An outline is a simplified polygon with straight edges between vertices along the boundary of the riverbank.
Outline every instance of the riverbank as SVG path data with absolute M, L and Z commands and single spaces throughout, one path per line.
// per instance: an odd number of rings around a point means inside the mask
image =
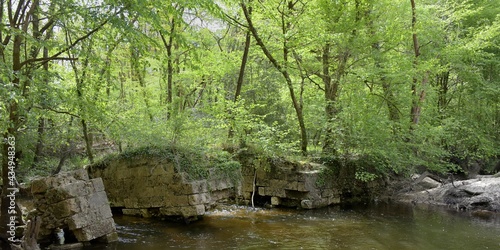
M 490 217 L 497 216 L 500 211 L 500 176 L 484 175 L 474 179 L 455 181 L 443 185 L 439 184 L 437 187 L 431 180 L 417 184 L 419 189 L 414 191 L 409 191 L 397 193 L 393 196 L 393 200 L 399 202 L 415 204 L 425 204 L 435 206 L 442 206 L 454 209 L 458 211 L 469 211 L 473 216 L 484 217 Z

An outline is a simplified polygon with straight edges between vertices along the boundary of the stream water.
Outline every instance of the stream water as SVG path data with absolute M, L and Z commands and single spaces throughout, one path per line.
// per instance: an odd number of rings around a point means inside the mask
M 137 250 L 184 249 L 311 249 L 457 249 L 500 249 L 500 216 L 488 220 L 472 217 L 463 212 L 442 209 L 417 207 L 399 204 L 377 204 L 379 205 L 362 206 L 346 208 L 332 207 L 316 210 L 254 209 L 243 207 L 231 206 L 215 210 L 206 215 L 203 220 L 187 225 L 150 219 L 125 216 L 115 216 L 115 221 L 119 235 L 119 242 L 105 246 L 94 246 L 87 249 Z

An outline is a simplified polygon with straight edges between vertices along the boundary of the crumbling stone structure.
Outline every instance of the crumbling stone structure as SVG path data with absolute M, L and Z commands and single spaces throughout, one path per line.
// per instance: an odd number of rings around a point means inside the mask
M 255 194 L 258 198 L 267 200 L 268 205 L 276 206 L 297 207 L 307 209 L 311 209 L 318 208 L 340 203 L 340 193 L 332 184 L 321 184 L 318 180 L 323 166 L 319 164 L 293 162 L 280 159 L 260 158 L 248 154 L 241 158 L 243 180 L 242 183 L 242 194 L 244 199 L 250 200 L 255 186 Z
M 42 220 L 41 229 L 39 235 L 39 239 L 49 239 L 57 228 L 63 229 L 68 243 L 72 240 L 82 242 L 88 242 L 96 239 L 108 242 L 115 241 L 118 239 L 114 222 L 106 193 L 104 189 L 104 185 L 101 178 L 90 179 L 86 171 L 83 169 L 74 171 L 61 173 L 55 176 L 33 180 L 31 186 L 31 191 L 33 195 L 36 211 L 30 214 L 30 216 L 39 216 Z
M 101 177 L 108 193 L 111 207 L 121 209 L 123 214 L 147 217 L 181 218 L 187 221 L 195 220 L 200 216 L 204 215 L 206 210 L 218 200 L 234 195 L 234 183 L 219 177 L 210 177 L 206 180 L 189 180 L 186 173 L 177 171 L 173 162 L 163 157 L 147 156 L 136 156 L 129 159 L 119 159 L 103 164 L 90 166 L 87 170 L 92 177 Z

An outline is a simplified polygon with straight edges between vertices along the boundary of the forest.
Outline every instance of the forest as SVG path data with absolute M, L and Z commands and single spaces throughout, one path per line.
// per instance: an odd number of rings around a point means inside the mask
M 17 182 L 26 182 L 34 175 L 45 175 L 67 169 L 81 168 L 108 154 L 146 146 L 173 145 L 215 155 L 224 148 L 252 146 L 264 155 L 306 160 L 316 157 L 336 157 L 344 159 L 366 157 L 377 169 L 356 173 L 360 180 L 369 180 L 388 173 L 406 174 L 422 167 L 437 172 L 461 171 L 463 167 L 473 162 L 491 172 L 500 156 L 500 3 L 496 0 L 226 0 L 215 1 L 195 0 L 166 1 L 156 0 L 107 0 L 95 1 L 73 0 L 0 0 L 0 127 L 4 142 L 1 155 L 3 184 L 9 182 L 9 169 L 15 168 Z M 3 185 L 3 198 L 7 193 L 7 185 Z

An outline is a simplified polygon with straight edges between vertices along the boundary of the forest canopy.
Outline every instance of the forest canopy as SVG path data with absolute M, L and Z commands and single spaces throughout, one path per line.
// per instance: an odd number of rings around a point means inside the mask
M 1 0 L 0 21 L 0 128 L 5 142 L 2 151 L 3 174 L 7 172 L 9 159 L 8 138 L 15 138 L 18 178 L 22 180 L 33 174 L 83 166 L 108 153 L 146 146 L 176 145 L 211 152 L 234 144 L 240 147 L 252 146 L 268 156 L 367 158 L 377 167 L 375 176 L 391 172 L 404 173 L 418 167 L 439 171 L 455 171 L 468 162 L 479 162 L 488 169 L 500 155 L 500 2 L 496 0 L 276 0 L 215 1 L 195 0 L 168 1 L 152 0 L 137 1 L 125 0 L 83 1 L 79 0 Z

